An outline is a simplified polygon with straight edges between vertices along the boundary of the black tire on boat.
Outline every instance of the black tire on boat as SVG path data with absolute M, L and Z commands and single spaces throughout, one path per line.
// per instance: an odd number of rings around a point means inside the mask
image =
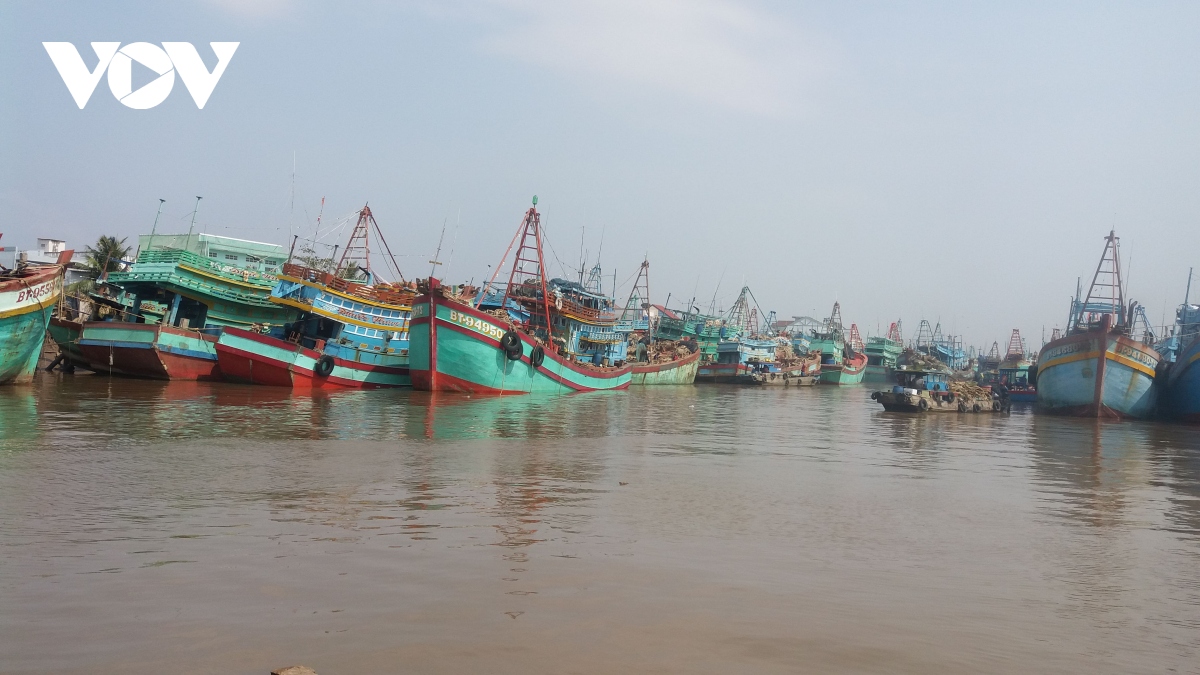
M 509 330 L 504 334 L 500 340 L 500 348 L 505 351 L 506 357 L 510 360 L 518 360 L 521 358 L 523 351 L 520 338 L 515 331 Z
M 876 401 L 878 401 L 880 396 L 880 392 L 875 391 L 877 392 L 872 392 L 870 396 L 871 400 Z
M 982 406 L 977 402 L 972 406 L 972 411 L 976 413 L 981 412 L 982 408 Z
M 965 402 L 959 401 L 957 408 L 958 412 L 963 413 L 967 412 L 967 406 Z
M 927 411 L 929 407 L 929 402 L 925 398 L 921 398 L 918 403 L 918 408 L 922 411 Z
M 334 360 L 330 355 L 326 354 L 321 356 L 314 365 L 313 371 L 316 376 L 324 378 L 329 376 L 332 372 L 334 368 Z
M 1002 407 L 1001 402 L 999 401 L 994 401 L 992 407 L 994 412 L 1000 412 Z
M 540 345 L 535 345 L 531 351 L 530 358 L 530 365 L 534 368 L 540 367 L 544 361 L 545 353 L 543 347 Z

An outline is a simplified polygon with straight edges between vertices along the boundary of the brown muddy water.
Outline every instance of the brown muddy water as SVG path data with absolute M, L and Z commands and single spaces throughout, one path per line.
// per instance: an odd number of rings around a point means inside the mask
M 383 673 L 1200 673 L 1200 439 L 1194 427 L 1045 418 L 1018 408 L 1012 415 L 888 415 L 868 399 L 869 388 L 748 389 L 702 386 L 550 398 L 436 398 L 406 390 L 305 395 L 264 387 L 152 382 L 85 376 L 46 376 L 32 386 L 0 390 L 0 672 L 60 674 L 265 673 L 300 662 L 325 675 Z

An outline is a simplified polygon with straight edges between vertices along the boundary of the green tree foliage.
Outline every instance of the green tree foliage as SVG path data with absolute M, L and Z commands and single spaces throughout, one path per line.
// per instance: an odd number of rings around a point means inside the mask
M 125 237 L 119 240 L 115 237 L 104 235 L 99 238 L 94 246 L 88 246 L 85 252 L 85 265 L 98 276 L 119 270 L 119 261 L 130 255 L 131 247 L 125 245 Z

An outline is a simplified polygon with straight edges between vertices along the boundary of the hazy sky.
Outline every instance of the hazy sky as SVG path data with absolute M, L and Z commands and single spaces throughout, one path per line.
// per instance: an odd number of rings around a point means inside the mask
M 582 227 L 593 259 L 603 239 L 602 265 L 624 282 L 648 253 L 654 300 L 698 297 L 706 307 L 723 273 L 717 303 L 727 308 L 745 280 L 766 310 L 825 317 L 835 298 L 866 333 L 901 316 L 910 337 L 923 316 L 965 336 L 968 344 L 989 345 L 1019 326 L 1035 347 L 1043 331 L 1064 323 L 1077 276 L 1091 276 L 1107 230 L 1115 226 L 1130 262 L 1131 297 L 1144 301 L 1155 323 L 1182 300 L 1189 265 L 1200 264 L 1200 3 L 923 3 L 499 0 L 482 2 L 338 3 L 227 0 L 195 3 L 0 3 L 0 226 L 4 243 L 32 247 L 36 236 L 58 236 L 79 247 L 104 233 L 130 237 L 149 231 L 160 197 L 167 200 L 161 228 L 185 232 L 196 194 L 204 196 L 197 221 L 207 232 L 288 244 L 292 232 L 310 232 L 323 195 L 326 222 L 334 222 L 369 202 L 406 274 L 425 276 L 443 224 L 448 221 L 442 274 L 452 280 L 480 279 L 497 262 L 534 193 L 544 216 L 552 276 L 578 264 Z M 121 106 L 102 79 L 85 110 L 77 109 L 41 42 L 72 41 L 93 67 L 90 41 L 192 41 L 210 68 L 216 63 L 209 41 L 242 43 L 204 109 L 199 111 L 180 82 L 160 107 L 138 111 Z

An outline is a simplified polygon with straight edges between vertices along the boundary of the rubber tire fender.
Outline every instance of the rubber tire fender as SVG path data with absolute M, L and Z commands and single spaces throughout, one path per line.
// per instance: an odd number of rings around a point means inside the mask
M 980 405 L 977 401 L 972 407 L 972 411 L 976 413 L 981 412 L 982 408 L 981 403 Z
M 928 400 L 924 398 L 920 398 L 918 404 L 918 408 L 923 412 L 928 410 L 929 404 Z
M 329 376 L 334 369 L 334 359 L 330 355 L 326 354 L 320 357 L 313 366 L 314 375 L 324 378 Z
M 992 407 L 993 411 L 996 412 L 1000 412 L 1002 407 L 1001 402 L 999 401 L 994 401 Z
M 967 406 L 965 402 L 959 401 L 957 408 L 959 413 L 963 413 L 967 412 Z
M 545 355 L 544 348 L 540 345 L 535 345 L 531 351 L 529 359 L 530 365 L 534 368 L 540 367 L 544 361 Z
M 510 360 L 518 360 L 522 357 L 523 350 L 520 338 L 516 332 L 510 329 L 501 338 L 499 342 L 501 349 L 505 351 L 506 357 Z
M 870 398 L 874 401 L 878 401 L 880 396 L 880 392 L 876 391 L 877 392 L 872 392 Z

